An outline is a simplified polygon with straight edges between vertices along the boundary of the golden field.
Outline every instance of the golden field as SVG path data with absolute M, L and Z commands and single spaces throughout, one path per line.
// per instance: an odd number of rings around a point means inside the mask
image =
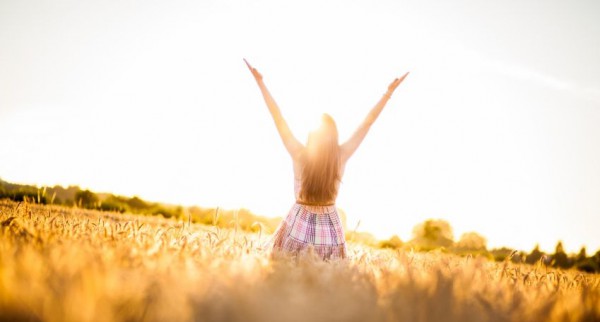
M 352 243 L 348 245 L 349 259 L 324 263 L 308 253 L 297 258 L 272 258 L 261 247 L 269 236 L 166 219 L 6 201 L 0 201 L 0 320 L 5 321 L 376 321 L 600 321 L 600 278 L 596 275 L 505 262 L 495 263 L 482 258 L 460 257 L 437 253 L 419 253 L 374 249 Z

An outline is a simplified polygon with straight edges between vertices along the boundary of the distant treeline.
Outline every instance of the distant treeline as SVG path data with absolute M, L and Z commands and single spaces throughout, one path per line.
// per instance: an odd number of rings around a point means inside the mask
M 83 190 L 76 186 L 70 186 L 66 188 L 57 185 L 53 187 L 40 187 L 10 183 L 0 179 L 0 200 L 5 198 L 17 201 L 25 201 L 46 204 L 59 205 L 112 212 L 148 215 L 158 215 L 168 218 L 172 218 L 221 227 L 237 228 L 249 231 L 273 232 L 281 219 L 277 218 L 269 218 L 256 215 L 245 209 L 229 210 L 194 206 L 186 207 L 155 202 L 148 202 L 136 196 L 132 197 L 119 196 L 108 193 L 95 193 L 89 190 Z
M 600 250 L 596 251 L 592 256 L 588 256 L 586 248 L 582 247 L 578 254 L 566 254 L 562 242 L 558 241 L 554 253 L 548 254 L 541 252 L 538 245 L 529 253 L 506 248 L 487 250 L 487 239 L 475 232 L 468 232 L 463 235 L 455 242 L 452 228 L 447 221 L 431 219 L 415 226 L 413 230 L 413 238 L 405 243 L 398 236 L 394 236 L 387 240 L 377 241 L 370 233 L 358 232 L 351 232 L 347 236 L 350 240 L 354 239 L 381 248 L 388 248 L 421 251 L 440 251 L 465 256 L 483 256 L 496 261 L 510 260 L 512 262 L 546 266 L 565 269 L 574 268 L 578 270 L 592 273 L 600 271 Z
M 0 199 L 6 198 L 16 201 L 25 201 L 43 204 L 51 204 L 113 212 L 149 215 L 155 215 L 225 228 L 236 228 L 247 231 L 273 233 L 281 219 L 258 216 L 246 209 L 230 210 L 194 206 L 188 207 L 145 201 L 136 196 L 130 198 L 106 193 L 95 193 L 89 190 L 83 190 L 76 186 L 63 187 L 59 186 L 39 188 L 35 186 L 9 183 L 0 179 Z M 397 235 L 385 240 L 377 240 L 371 233 L 346 229 L 346 239 L 375 247 L 421 251 L 440 251 L 465 256 L 482 256 L 498 261 L 508 260 L 516 262 L 548 266 L 565 269 L 572 268 L 587 272 L 600 272 L 600 250 L 588 257 L 585 246 L 576 254 L 568 254 L 564 251 L 562 242 L 558 242 L 554 253 L 548 254 L 542 253 L 537 245 L 530 253 L 506 248 L 488 250 L 486 238 L 475 232 L 467 232 L 455 241 L 452 228 L 447 221 L 431 219 L 415 226 L 413 230 L 413 238 L 405 243 Z M 342 222 L 345 222 L 345 214 L 341 210 Z

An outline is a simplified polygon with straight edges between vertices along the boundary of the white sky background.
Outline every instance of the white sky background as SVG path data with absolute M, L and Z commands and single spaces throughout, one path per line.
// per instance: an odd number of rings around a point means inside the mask
M 324 111 L 336 118 L 342 141 L 349 136 L 394 78 L 410 71 L 346 169 L 337 205 L 347 212 L 351 228 L 360 220 L 360 228 L 384 239 L 396 233 L 404 240 L 410 239 L 413 226 L 429 218 L 444 218 L 454 227 L 456 239 L 465 231 L 476 231 L 487 237 L 490 247 L 506 245 L 530 251 L 536 243 L 549 252 L 560 238 L 571 252 L 586 244 L 590 253 L 600 248 L 600 21 L 600 3 L 593 1 L 445 1 L 298 1 L 286 4 L 281 1 L 5 1 L 0 2 L 0 177 L 8 181 L 45 185 L 62 184 L 187 205 L 245 207 L 256 213 L 271 216 L 284 216 L 293 201 L 292 167 L 255 83 L 242 61 L 244 56 L 260 71 L 296 135 L 303 140 Z

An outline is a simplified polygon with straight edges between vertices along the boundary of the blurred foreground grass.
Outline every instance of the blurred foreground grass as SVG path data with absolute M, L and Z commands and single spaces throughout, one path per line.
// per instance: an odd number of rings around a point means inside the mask
M 259 247 L 269 237 L 166 219 L 0 201 L 0 320 L 5 321 L 600 321 L 600 279 L 597 275 L 547 269 L 543 266 L 525 266 L 509 262 L 497 263 L 478 258 L 461 258 L 443 254 L 421 253 L 371 249 L 357 244 L 349 244 L 349 260 L 324 263 L 308 254 L 295 259 L 285 258 L 272 259 Z

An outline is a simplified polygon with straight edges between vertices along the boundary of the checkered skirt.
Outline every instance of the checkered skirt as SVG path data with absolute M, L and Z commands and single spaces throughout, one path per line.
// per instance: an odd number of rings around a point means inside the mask
M 337 210 L 335 206 L 314 206 L 302 205 L 297 203 L 293 205 L 285 219 L 281 222 L 274 235 L 272 241 L 273 253 L 281 253 L 295 254 L 308 250 L 311 246 L 321 259 L 341 259 L 346 257 L 346 246 L 344 234 Z

